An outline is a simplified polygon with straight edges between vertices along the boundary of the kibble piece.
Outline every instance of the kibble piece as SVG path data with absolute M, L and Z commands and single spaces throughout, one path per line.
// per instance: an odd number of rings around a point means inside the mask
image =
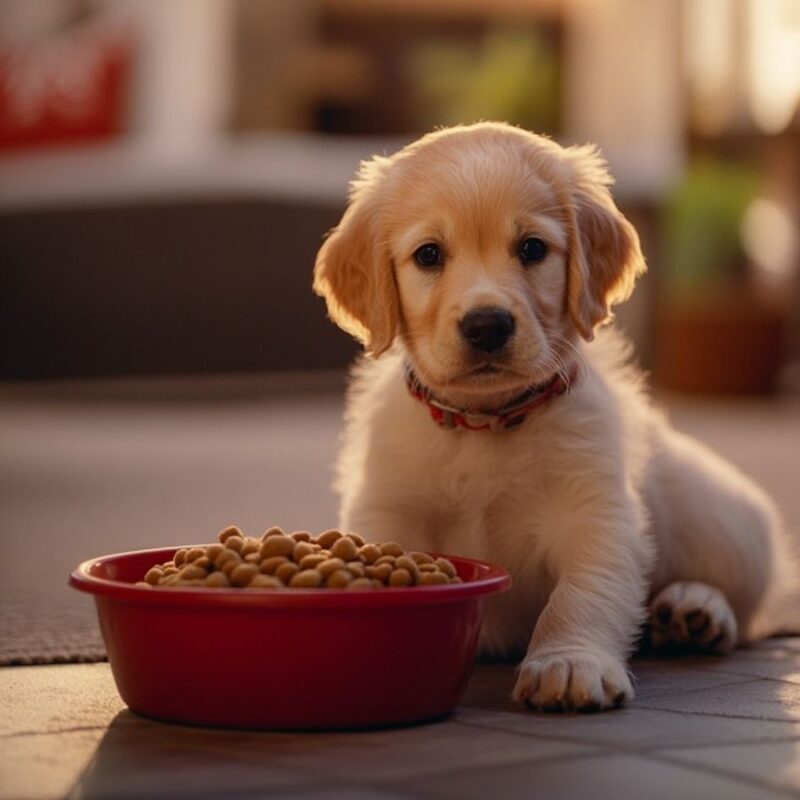
M 240 553 L 244 544 L 244 539 L 240 537 L 235 536 L 231 536 L 226 539 L 225 544 L 226 548 L 233 550 Z
M 389 580 L 389 586 L 400 587 L 412 585 L 412 577 L 410 572 L 405 569 L 399 568 L 392 571 Z
M 396 557 L 404 555 L 404 551 L 402 547 L 395 542 L 388 542 L 378 545 L 382 555 L 390 555 Z
M 278 535 L 282 536 L 286 535 L 282 529 L 278 526 L 271 526 L 262 534 L 261 541 L 265 541 L 269 537 Z
M 236 526 L 229 526 L 221 531 L 218 535 L 218 539 L 221 543 L 225 544 L 229 537 L 236 536 L 243 539 L 244 533 Z
M 170 577 L 178 573 L 178 569 L 174 566 L 165 566 L 163 573 L 164 577 Z
M 308 542 L 298 542 L 294 544 L 292 552 L 292 559 L 299 564 L 305 556 L 309 555 L 315 552 L 313 545 Z
M 244 557 L 244 562 L 249 563 L 260 564 L 261 560 L 260 553 L 256 552 L 251 552 Z
M 218 569 L 224 569 L 225 564 L 232 561 L 238 563 L 241 559 L 239 553 L 234 550 L 225 548 L 217 557 L 214 562 L 215 567 Z
M 241 552 L 242 556 L 246 556 L 251 553 L 255 553 L 260 552 L 261 542 L 249 537 L 243 541 L 244 542 Z
M 419 569 L 415 561 L 406 555 L 397 558 L 394 565 L 396 569 L 404 569 L 408 571 L 413 578 L 413 582 L 417 581 L 419 574 Z
M 269 537 L 262 543 L 260 553 L 262 559 L 278 556 L 290 557 L 296 545 L 293 539 L 287 536 L 276 536 Z
M 444 558 L 440 557 L 435 560 L 436 564 L 442 572 L 450 578 L 456 577 L 456 571 L 454 565 L 448 560 Z
M 364 538 L 358 534 L 351 532 L 347 534 L 355 543 L 359 547 L 363 546 L 366 542 Z
M 339 569 L 328 575 L 326 582 L 326 586 L 333 588 L 344 588 L 354 581 L 353 575 L 347 570 L 343 569 Z
M 158 585 L 159 581 L 163 576 L 163 572 L 158 566 L 154 566 L 147 572 L 144 578 L 144 581 L 151 585 Z
M 434 564 L 435 562 L 433 557 L 426 553 L 418 551 L 409 551 L 406 555 L 416 562 L 418 565 L 429 564 Z
M 326 555 L 319 553 L 312 553 L 302 558 L 299 564 L 301 570 L 312 569 L 318 568 L 323 563 L 328 560 Z
M 436 572 L 421 572 L 419 580 L 419 585 L 432 585 L 447 584 L 449 580 L 446 574 L 437 570 Z
M 345 568 L 345 563 L 342 559 L 330 557 L 317 564 L 316 568 L 325 579 L 334 572 Z M 318 557 L 316 553 L 313 557 Z
M 353 580 L 347 587 L 348 590 L 353 589 L 373 588 L 372 579 L 365 577 L 358 577 Z
M 379 580 L 385 583 L 389 578 L 393 570 L 392 564 L 385 563 L 380 565 L 373 565 L 365 567 L 365 575 L 370 578 Z
M 224 573 L 230 577 L 230 576 L 234 569 L 235 569 L 243 563 L 240 557 L 236 553 L 237 557 L 235 558 L 229 559 L 225 562 L 221 568 Z
M 188 552 L 188 549 L 184 548 L 180 548 L 175 554 L 173 558 L 173 561 L 176 566 L 181 566 L 185 563 Z
M 201 547 L 192 547 L 188 552 L 186 556 L 186 561 L 193 562 L 202 557 L 205 556 L 205 549 Z
M 138 581 L 134 583 L 135 587 L 152 589 L 154 584 L 149 583 L 145 581 Z
M 289 562 L 287 556 L 273 556 L 262 560 L 260 563 L 260 572 L 264 574 L 270 575 L 274 574 L 278 567 Z
M 436 572 L 440 571 L 438 566 L 432 562 L 430 563 L 423 563 L 418 565 L 420 572 Z
M 273 576 L 261 574 L 256 574 L 245 587 L 246 589 L 261 588 L 283 588 L 283 583 Z
M 287 562 L 277 567 L 274 574 L 278 578 L 285 584 L 289 584 L 293 576 L 300 572 L 300 568 L 296 563 L 287 560 Z
M 383 555 L 373 563 L 377 566 L 384 564 L 388 564 L 394 566 L 396 560 L 396 556 L 392 555 Z
M 352 561 L 346 562 L 346 568 L 356 577 L 365 577 L 365 566 L 361 561 L 356 560 Z
M 187 581 L 197 578 L 206 578 L 206 572 L 202 567 L 198 567 L 193 564 L 187 564 L 181 571 L 181 580 Z
M 355 560 L 358 556 L 358 549 L 354 541 L 347 536 L 343 536 L 334 543 L 330 550 L 332 556 L 339 558 L 345 561 L 350 561 Z
M 329 550 L 335 542 L 344 536 L 338 529 L 329 529 L 319 535 L 316 540 L 321 547 Z
M 214 543 L 205 547 L 205 554 L 208 559 L 213 563 L 220 553 L 224 551 L 225 549 L 224 545 L 219 543 Z
M 296 531 L 291 534 L 291 538 L 296 542 L 310 542 L 312 538 L 311 534 L 307 531 Z
M 374 563 L 381 555 L 379 547 L 372 543 L 367 543 L 359 548 L 359 556 L 365 563 L 370 564 Z
M 247 586 L 253 578 L 258 574 L 258 568 L 255 564 L 242 563 L 237 566 L 230 572 L 229 576 L 231 583 L 235 586 Z
M 318 571 L 314 569 L 299 571 L 290 579 L 289 586 L 296 588 L 312 588 L 320 586 L 322 582 L 322 577 Z
M 214 571 L 207 575 L 204 582 L 206 586 L 215 588 L 230 587 L 230 581 L 224 572 L 220 571 Z

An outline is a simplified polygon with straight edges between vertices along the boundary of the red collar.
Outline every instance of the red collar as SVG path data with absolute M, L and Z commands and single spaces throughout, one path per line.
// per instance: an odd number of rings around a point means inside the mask
M 569 391 L 574 384 L 579 370 L 575 364 L 567 375 L 556 374 L 548 380 L 530 388 L 509 404 L 493 412 L 473 413 L 447 406 L 435 399 L 429 389 L 422 384 L 410 366 L 406 366 L 405 374 L 407 386 L 412 396 L 427 406 L 432 419 L 440 426 L 447 429 L 488 430 L 495 432 L 513 429 L 520 426 L 534 409 Z

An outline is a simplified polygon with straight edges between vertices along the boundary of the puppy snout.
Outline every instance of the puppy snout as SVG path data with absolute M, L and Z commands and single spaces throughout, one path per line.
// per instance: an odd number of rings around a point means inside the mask
M 462 336 L 472 348 L 487 353 L 491 353 L 501 349 L 513 334 L 515 327 L 515 321 L 513 315 L 505 309 L 489 307 L 473 309 L 463 317 L 459 325 Z

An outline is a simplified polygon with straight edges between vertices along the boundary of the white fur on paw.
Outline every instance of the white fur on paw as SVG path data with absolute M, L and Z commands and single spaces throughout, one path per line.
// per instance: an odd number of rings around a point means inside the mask
M 616 659 L 601 652 L 582 650 L 565 650 L 527 656 L 520 665 L 518 677 L 512 696 L 514 701 L 534 709 L 548 711 L 593 711 L 619 707 L 633 697 L 633 689 L 624 665 Z
M 674 582 L 661 591 L 652 601 L 649 608 L 650 642 L 654 650 L 683 649 L 713 653 L 727 653 L 735 647 L 738 635 L 736 619 L 725 597 L 718 589 L 699 582 Z

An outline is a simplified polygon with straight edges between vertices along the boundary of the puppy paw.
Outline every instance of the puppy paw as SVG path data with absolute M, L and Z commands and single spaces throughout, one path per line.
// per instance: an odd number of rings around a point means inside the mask
M 587 712 L 620 707 L 633 697 L 633 688 L 623 663 L 603 652 L 566 650 L 539 655 L 528 656 L 520 665 L 517 682 L 512 695 L 514 701 L 533 709 L 553 712 L 558 711 L 576 711 Z
M 736 619 L 725 597 L 718 589 L 699 582 L 674 582 L 661 591 L 652 601 L 649 608 L 650 645 L 654 650 L 662 651 L 671 649 L 723 654 L 735 648 L 738 636 Z

